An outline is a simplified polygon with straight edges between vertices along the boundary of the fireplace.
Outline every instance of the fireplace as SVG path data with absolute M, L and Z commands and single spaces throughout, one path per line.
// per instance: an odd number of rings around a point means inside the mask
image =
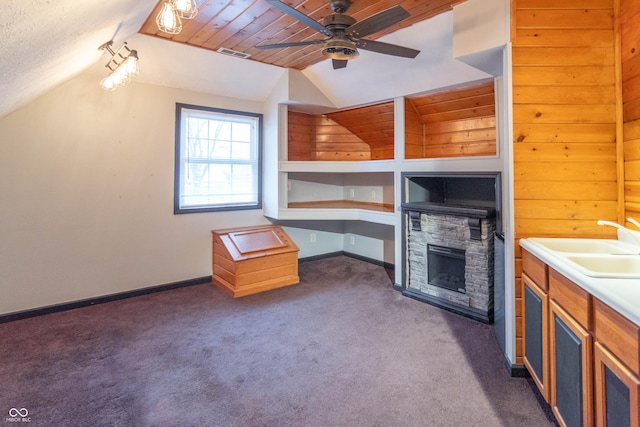
M 493 323 L 493 303 L 494 259 L 493 248 L 495 232 L 500 223 L 498 214 L 500 210 L 499 173 L 487 174 L 467 174 L 431 176 L 423 173 L 411 174 L 405 173 L 403 177 L 405 200 L 402 204 L 404 236 L 403 291 L 404 295 L 457 313 L 485 323 Z
M 465 251 L 459 249 L 427 244 L 427 262 L 428 268 L 427 270 L 428 284 L 440 287 L 465 294 Z

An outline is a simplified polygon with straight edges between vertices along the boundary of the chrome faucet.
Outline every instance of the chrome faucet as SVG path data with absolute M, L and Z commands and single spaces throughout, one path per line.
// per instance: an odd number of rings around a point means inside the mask
M 637 246 L 640 245 L 640 232 L 630 230 L 623 226 L 617 223 L 610 221 L 602 220 L 598 220 L 597 223 L 599 225 L 604 225 L 611 226 L 617 228 L 617 234 L 618 240 L 626 242 Z

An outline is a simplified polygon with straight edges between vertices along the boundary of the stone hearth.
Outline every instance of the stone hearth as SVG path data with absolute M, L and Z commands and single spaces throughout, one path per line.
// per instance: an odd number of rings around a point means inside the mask
M 412 204 L 405 206 L 407 225 L 405 240 L 406 260 L 405 295 L 487 323 L 493 323 L 493 298 L 494 262 L 493 251 L 495 228 L 495 212 L 491 209 L 485 209 L 425 204 Z M 429 270 L 427 251 L 429 244 L 464 251 L 464 285 L 457 291 L 428 282 Z

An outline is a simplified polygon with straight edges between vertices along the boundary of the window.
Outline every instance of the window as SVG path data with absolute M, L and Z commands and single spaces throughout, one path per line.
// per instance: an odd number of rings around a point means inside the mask
M 258 114 L 181 104 L 176 104 L 175 186 L 174 203 L 174 213 L 206 212 L 222 210 L 261 209 L 261 163 L 262 115 Z

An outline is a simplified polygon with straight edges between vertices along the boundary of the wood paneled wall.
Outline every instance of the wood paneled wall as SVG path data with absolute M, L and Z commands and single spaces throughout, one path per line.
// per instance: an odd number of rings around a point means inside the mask
M 313 115 L 290 111 L 288 118 L 288 160 L 309 161 L 313 160 L 330 161 L 382 160 L 394 158 L 394 103 L 391 101 L 386 103 L 335 112 L 325 115 Z
M 315 135 L 314 116 L 307 114 L 289 111 L 288 114 L 288 160 L 295 161 L 304 161 L 315 160 Z
M 405 107 L 405 157 L 409 159 L 418 158 L 439 158 L 496 155 L 496 128 L 494 83 L 491 81 L 477 86 L 408 98 Z
M 288 116 L 288 160 L 295 161 L 311 161 L 316 160 L 329 161 L 369 160 L 371 158 L 370 147 L 347 129 L 322 115 L 313 115 L 289 111 Z
M 624 126 L 623 130 L 624 142 L 624 168 L 625 182 L 624 186 L 625 208 L 625 218 L 630 217 L 640 220 L 640 2 L 636 0 L 621 0 L 620 20 L 621 34 L 622 88 Z M 633 224 L 627 223 L 628 227 L 633 228 Z
M 313 131 L 315 135 L 315 160 L 326 161 L 346 161 L 367 160 L 371 160 L 371 149 L 369 145 L 349 130 L 329 118 L 322 116 L 313 116 Z
M 615 237 L 615 229 L 596 225 L 598 219 L 617 221 L 616 105 L 615 68 L 614 0 L 513 0 L 515 14 L 512 38 L 513 48 L 514 204 L 516 247 L 516 332 L 517 338 L 516 363 L 522 363 L 522 311 L 521 254 L 518 243 L 520 238 L 537 236 L 596 237 Z
M 424 124 L 413 103 L 409 98 L 405 98 L 405 158 L 410 159 L 425 158 L 424 129 Z
M 390 101 L 385 103 L 345 110 L 327 114 L 327 117 L 347 129 L 362 140 L 368 144 L 371 149 L 371 160 L 377 160 L 394 159 L 394 102 Z

